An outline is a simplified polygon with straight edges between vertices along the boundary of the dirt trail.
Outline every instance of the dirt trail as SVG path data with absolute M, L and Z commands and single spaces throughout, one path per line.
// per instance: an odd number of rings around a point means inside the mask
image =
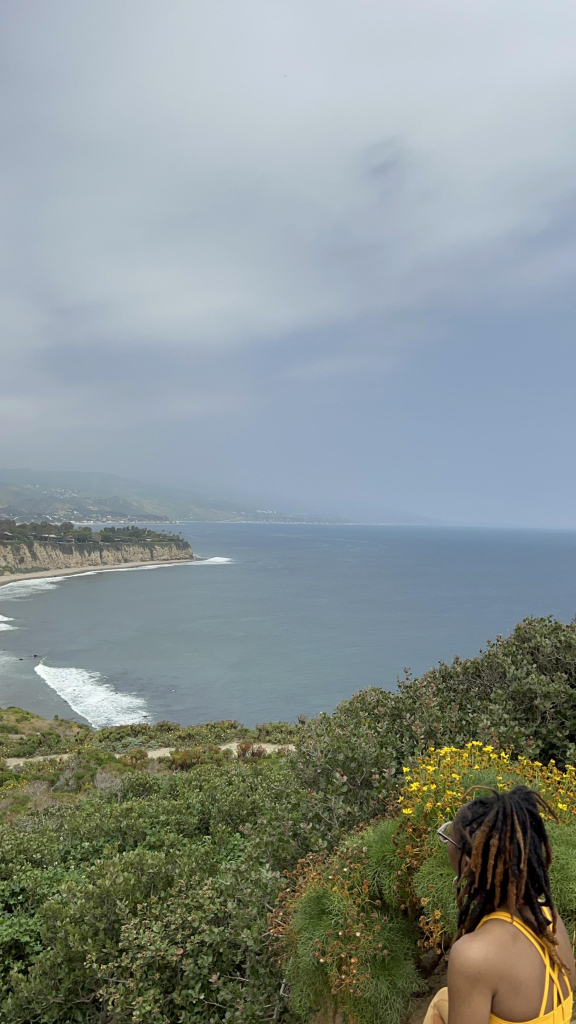
M 47 760 L 58 759 L 66 760 L 72 755 L 69 753 L 42 755 L 26 758 L 6 758 L 6 766 L 11 769 L 30 763 Z M 148 758 L 155 759 L 168 756 L 177 748 L 173 747 L 166 747 L 147 750 Z M 253 745 L 263 747 L 267 753 L 271 753 L 281 749 L 295 750 L 294 745 L 288 744 L 256 743 Z M 220 745 L 220 749 L 230 749 L 237 756 L 239 741 L 233 741 Z M 114 754 L 118 758 L 123 754 Z

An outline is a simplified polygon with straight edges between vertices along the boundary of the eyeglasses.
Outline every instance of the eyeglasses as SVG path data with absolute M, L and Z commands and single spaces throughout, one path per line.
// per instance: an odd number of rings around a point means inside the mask
M 437 829 L 437 834 L 441 842 L 445 844 L 451 843 L 460 850 L 462 848 L 449 834 L 453 822 L 449 821 L 444 823 L 441 827 Z

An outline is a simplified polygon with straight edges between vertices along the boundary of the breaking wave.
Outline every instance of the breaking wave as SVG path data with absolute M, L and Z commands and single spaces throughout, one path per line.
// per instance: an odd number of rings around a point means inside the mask
M 24 598 L 31 596 L 39 592 L 55 589 L 60 582 L 67 578 L 60 576 L 17 581 L 3 585 L 0 589 L 0 600 L 6 600 Z
M 99 673 L 71 667 L 52 667 L 42 663 L 35 666 L 34 671 L 78 714 L 85 718 L 94 728 L 143 722 L 148 721 L 149 715 L 146 701 L 138 695 L 119 692 Z

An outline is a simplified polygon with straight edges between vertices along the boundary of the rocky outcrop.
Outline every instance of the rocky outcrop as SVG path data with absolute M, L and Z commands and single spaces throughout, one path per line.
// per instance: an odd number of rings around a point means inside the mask
M 192 550 L 187 542 L 155 543 L 89 543 L 48 543 L 33 541 L 28 543 L 14 542 L 0 543 L 0 569 L 8 569 L 15 573 L 31 571 L 85 568 L 146 561 L 155 562 L 189 560 L 194 558 Z

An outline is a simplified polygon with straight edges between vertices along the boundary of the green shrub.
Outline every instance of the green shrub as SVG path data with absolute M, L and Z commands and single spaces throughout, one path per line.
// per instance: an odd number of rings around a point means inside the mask
M 189 749 L 173 751 L 169 759 L 169 766 L 176 771 L 187 771 L 196 766 L 209 764 L 222 765 L 227 761 L 232 759 L 232 751 L 228 749 L 224 750 L 217 746 L 211 745 L 195 746 Z
M 248 740 L 243 740 L 238 743 L 237 748 L 237 756 L 240 761 L 252 761 L 259 760 L 268 756 L 264 747 L 260 745 L 255 744 Z
M 395 886 L 398 862 L 394 839 L 399 822 L 389 819 L 353 833 L 333 856 L 309 857 L 302 861 L 281 892 L 278 908 L 271 920 L 271 931 L 278 944 L 279 956 L 291 989 L 291 1006 L 307 1017 L 319 1010 L 343 1011 L 347 1019 L 363 1024 L 375 1024 L 383 1020 L 396 1024 L 406 1015 L 412 996 L 420 987 L 416 964 L 416 934 L 413 924 L 401 914 Z
M 185 727 L 169 721 L 162 721 L 152 725 L 142 723 L 104 728 L 90 735 L 90 742 L 114 752 L 124 752 L 128 747 L 139 746 L 147 748 L 171 746 L 186 749 L 197 746 L 221 744 L 236 740 L 246 740 L 257 743 L 267 742 L 282 744 L 293 744 L 301 731 L 301 727 L 283 722 L 274 722 L 257 725 L 254 729 L 248 729 L 236 720 L 224 720 Z
M 396 699 L 394 694 L 375 688 L 370 688 L 339 704 L 332 715 L 323 714 L 309 721 L 301 730 L 294 759 L 294 770 L 301 784 L 316 793 L 324 815 L 331 821 L 335 839 L 342 829 L 367 820 L 382 812 L 386 799 L 396 785 L 397 737 L 390 730 L 391 710 Z
M 294 743 L 300 734 L 301 726 L 290 723 L 280 721 L 256 725 L 254 729 L 250 731 L 255 741 L 261 743 L 265 742 L 290 745 Z
M 547 826 L 553 851 L 553 859 L 550 871 L 550 876 L 552 892 L 557 909 L 563 919 L 574 945 L 576 941 L 576 823 L 560 824 L 548 821 Z
M 164 721 L 151 725 L 140 723 L 130 725 L 110 727 L 98 730 L 92 737 L 92 741 L 101 748 L 114 752 L 123 752 L 130 747 L 137 746 L 149 749 L 161 747 L 174 747 L 185 749 L 198 745 L 219 744 L 249 736 L 250 731 L 235 720 L 226 720 L 194 726 L 183 727 L 175 723 Z
M 576 763 L 576 620 L 567 625 L 550 618 L 525 618 L 507 638 L 499 637 L 476 658 L 443 663 L 418 678 L 405 677 L 395 694 L 376 688 L 366 689 L 338 705 L 332 715 L 323 714 L 307 722 L 298 734 L 295 768 L 302 785 L 313 789 L 322 799 L 336 829 L 365 820 L 382 811 L 393 794 L 399 772 L 430 746 L 448 744 L 459 747 L 475 739 L 545 763 L 554 758 L 557 764 Z
M 126 767 L 137 768 L 141 768 L 148 767 L 149 761 L 148 755 L 146 750 L 140 747 L 129 747 L 122 756 L 119 757 L 119 762 Z
M 0 824 L 0 947 L 3 982 L 2 1023 L 108 1020 L 99 990 L 127 1014 L 111 1020 L 129 1020 L 140 1006 L 143 1020 L 175 1020 L 168 993 L 174 992 L 174 965 L 185 1012 L 196 1021 L 204 1001 L 192 1004 L 193 991 L 204 993 L 215 1021 L 239 1019 L 242 1010 L 261 1020 L 281 1007 L 280 1021 L 292 1019 L 280 992 L 282 979 L 266 943 L 267 915 L 273 909 L 283 870 L 323 841 L 323 825 L 308 814 L 306 798 L 286 763 L 270 759 L 258 762 L 199 765 L 191 772 L 153 774 L 123 769 L 120 792 L 107 796 L 93 791 L 77 803 L 22 817 L 10 827 Z M 207 994 L 215 974 L 220 978 L 219 1006 L 211 1006 Z M 185 954 L 174 961 L 173 939 L 177 932 Z M 121 981 L 126 969 L 138 981 L 124 991 Z M 206 951 L 205 959 L 197 957 L 198 949 Z
M 103 1002 L 118 1021 L 140 1021 L 144 1024 L 181 1022 L 187 1024 L 225 1020 L 239 1024 L 276 1019 L 288 1022 L 292 1018 L 283 993 L 282 976 L 269 955 L 266 941 L 268 908 L 272 906 L 278 892 L 279 877 L 240 848 L 228 856 L 212 877 L 180 876 L 166 893 L 152 897 L 126 921 L 114 958 L 92 956 L 94 984 L 101 987 Z

